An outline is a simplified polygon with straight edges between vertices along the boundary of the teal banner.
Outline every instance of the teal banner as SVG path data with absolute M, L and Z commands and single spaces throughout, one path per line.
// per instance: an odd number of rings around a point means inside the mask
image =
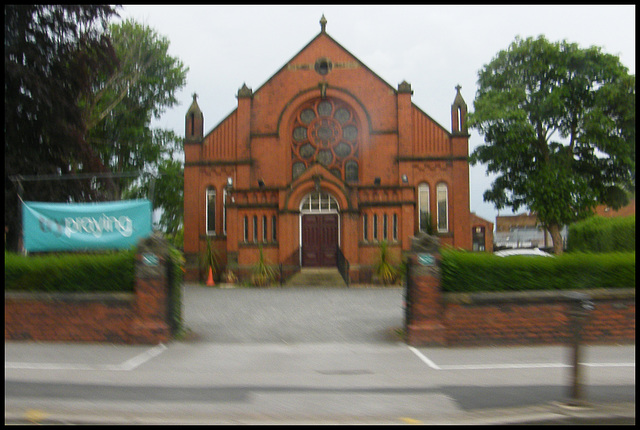
M 23 202 L 22 211 L 23 237 L 25 250 L 29 252 L 90 250 L 103 249 L 125 249 L 137 244 L 139 239 L 150 236 L 152 232 L 151 218 L 152 206 L 150 200 L 139 200 L 93 203 L 61 203 Z

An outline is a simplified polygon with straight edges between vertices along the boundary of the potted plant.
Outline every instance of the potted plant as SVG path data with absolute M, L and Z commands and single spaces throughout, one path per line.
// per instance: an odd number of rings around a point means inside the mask
M 270 284 L 276 277 L 276 270 L 272 266 L 268 264 L 265 258 L 263 252 L 262 247 L 263 246 L 259 245 L 259 257 L 257 263 L 253 267 L 251 279 L 252 284 L 256 286 L 266 286 Z
M 210 271 L 213 278 L 216 279 L 218 271 L 219 266 L 218 257 L 217 251 L 213 247 L 210 239 L 207 235 L 206 240 L 206 248 L 205 252 L 201 257 L 201 266 L 204 271 L 204 278 L 207 279 Z
M 392 263 L 388 248 L 388 244 L 385 240 L 379 243 L 379 251 L 377 260 L 375 266 L 375 275 L 380 281 L 386 285 L 395 283 L 399 275 L 399 271 Z

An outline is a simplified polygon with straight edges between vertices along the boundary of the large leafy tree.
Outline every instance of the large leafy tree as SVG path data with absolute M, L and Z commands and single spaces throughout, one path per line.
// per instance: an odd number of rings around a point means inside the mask
M 77 102 L 92 90 L 97 72 L 109 73 L 117 64 L 115 53 L 105 32 L 110 18 L 117 14 L 114 7 L 100 5 L 4 5 L 5 27 L 5 128 L 5 209 L 6 247 L 16 249 L 20 230 L 19 217 L 18 187 L 9 178 L 19 175 L 63 174 L 82 171 L 99 172 L 106 170 L 100 159 L 85 139 L 85 129 L 82 111 Z M 41 181 L 25 183 L 23 198 L 50 201 L 89 200 L 99 198 L 87 181 Z
M 120 173 L 143 171 L 147 173 L 156 173 L 159 166 L 168 158 L 172 158 L 179 141 L 178 137 L 163 130 L 150 128 L 152 119 L 159 118 L 164 111 L 177 103 L 176 94 L 186 83 L 187 69 L 179 59 L 168 55 L 169 41 L 151 28 L 130 19 L 110 26 L 109 33 L 121 65 L 115 72 L 102 74 L 90 96 L 82 101 L 88 132 L 87 139 L 110 171 Z M 114 198 L 120 198 L 123 192 L 138 182 L 130 180 L 119 180 L 115 187 Z
M 628 202 L 627 192 L 635 190 L 635 78 L 620 62 L 618 57 L 604 53 L 597 47 L 582 49 L 575 44 L 564 41 L 553 43 L 542 37 L 525 39 L 517 38 L 507 49 L 502 51 L 479 71 L 478 89 L 472 113 L 468 117 L 468 125 L 478 130 L 486 141 L 471 153 L 471 163 L 486 163 L 488 172 L 498 175 L 484 196 L 485 201 L 493 202 L 497 209 L 526 207 L 537 214 L 538 219 L 551 234 L 555 253 L 560 254 L 563 250 L 560 230 L 563 226 L 589 215 L 597 204 L 606 204 L 616 209 Z

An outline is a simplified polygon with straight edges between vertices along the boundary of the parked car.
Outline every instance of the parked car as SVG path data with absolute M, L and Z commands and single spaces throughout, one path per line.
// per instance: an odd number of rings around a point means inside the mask
M 498 251 L 493 254 L 498 257 L 519 256 L 529 256 L 536 257 L 534 256 L 547 257 L 554 257 L 553 255 L 536 248 L 532 249 L 510 249 Z

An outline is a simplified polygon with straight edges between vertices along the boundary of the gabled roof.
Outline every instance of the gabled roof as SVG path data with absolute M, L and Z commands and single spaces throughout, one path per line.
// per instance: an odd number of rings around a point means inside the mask
M 258 88 L 254 93 L 255 94 L 263 88 L 276 76 L 281 72 L 286 69 L 289 63 L 303 52 L 317 40 L 322 37 L 326 37 L 333 43 L 347 54 L 355 59 L 359 65 L 378 79 L 396 93 L 398 91 L 378 75 L 367 66 L 348 50 L 345 48 L 325 31 L 322 31 L 316 36 L 294 55 L 277 71 Z
M 397 94 L 398 90 L 387 82 L 349 51 L 329 35 L 326 31 L 326 20 L 323 15 L 320 21 L 321 27 L 321 31 L 301 49 L 292 56 L 289 60 L 285 62 L 283 66 L 270 76 L 263 84 L 259 86 L 257 90 L 253 91 L 253 95 L 257 94 L 260 90 L 264 88 L 279 74 L 286 69 L 291 62 L 295 58 L 305 51 L 310 46 L 315 42 L 322 37 L 326 37 L 330 41 L 347 54 L 355 59 L 355 60 L 361 67 L 372 75 L 396 94 Z M 437 122 L 433 118 L 412 102 L 412 106 L 431 121 L 443 130 L 447 135 L 451 134 L 449 130 Z M 205 138 L 238 109 L 234 108 L 228 115 L 214 126 L 211 131 L 205 134 Z M 246 83 L 243 87 L 246 87 Z

